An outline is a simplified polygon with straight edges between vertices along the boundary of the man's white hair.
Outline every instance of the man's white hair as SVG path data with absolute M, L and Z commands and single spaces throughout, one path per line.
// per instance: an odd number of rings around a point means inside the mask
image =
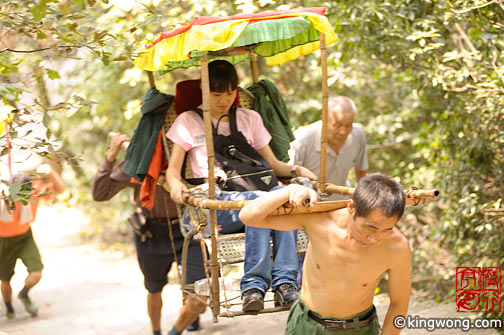
M 344 96 L 334 96 L 336 97 L 331 97 L 328 99 L 328 103 L 329 111 L 330 111 L 341 108 L 342 112 L 352 112 L 355 116 L 356 112 L 356 108 L 355 104 L 351 98 Z

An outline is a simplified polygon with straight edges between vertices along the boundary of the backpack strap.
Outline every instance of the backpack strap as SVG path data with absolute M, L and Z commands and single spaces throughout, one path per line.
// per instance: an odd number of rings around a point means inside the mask
M 232 105 L 230 109 L 229 113 L 221 115 L 218 120 L 216 126 L 212 125 L 212 133 L 214 137 L 218 135 L 218 131 L 220 123 L 223 118 L 227 117 L 229 118 L 229 122 L 230 128 L 231 133 L 235 133 L 238 132 L 236 119 L 237 105 Z M 192 111 L 196 113 L 203 119 L 203 112 L 201 109 L 197 108 L 195 109 L 189 110 Z
M 237 125 L 237 106 L 235 105 L 233 105 L 230 110 L 229 114 L 230 122 L 230 128 L 231 134 L 236 133 L 238 132 Z
M 228 115 L 229 114 L 225 114 L 220 117 L 219 118 L 217 123 L 217 127 L 214 127 L 213 123 L 211 121 L 212 129 L 212 134 L 214 137 L 217 136 L 217 130 L 219 126 L 220 121 L 222 118 L 223 117 Z M 197 108 L 195 109 L 189 110 L 192 111 L 196 113 L 200 116 L 202 120 L 204 120 L 203 113 L 203 112 L 201 109 Z

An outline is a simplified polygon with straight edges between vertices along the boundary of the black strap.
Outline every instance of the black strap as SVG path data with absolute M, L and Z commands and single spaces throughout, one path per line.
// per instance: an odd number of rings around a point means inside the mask
M 230 130 L 232 134 L 238 132 L 237 125 L 237 118 L 236 114 L 237 110 L 237 106 L 235 105 L 234 104 L 231 108 L 229 113 L 230 117 Z
M 208 178 L 184 178 L 184 180 L 190 184 L 195 186 L 203 184 L 208 182 Z
M 218 120 L 216 126 L 212 125 L 212 130 L 213 136 L 217 136 L 220 123 L 223 118 L 227 117 L 229 118 L 230 132 L 235 134 L 238 130 L 237 129 L 237 119 L 236 117 L 237 105 L 232 105 L 229 111 L 229 113 L 221 115 Z M 203 119 L 203 111 L 198 108 L 190 110 L 196 113 Z
M 301 300 L 299 300 L 299 304 L 302 310 L 306 308 L 308 309 L 308 316 L 315 321 L 328 329 L 351 329 L 356 328 L 356 326 L 353 319 L 338 320 L 321 318 L 316 315 L 307 307 L 303 304 Z M 365 327 L 372 323 L 376 318 L 376 309 L 374 305 L 373 305 L 371 310 L 363 316 L 359 317 L 359 323 L 360 327 Z
M 232 118 L 230 114 L 222 114 L 218 119 L 216 126 L 214 127 L 212 122 L 212 129 L 213 137 L 216 138 L 214 137 L 218 136 L 218 131 L 220 123 L 223 118 L 228 117 L 230 120 L 230 124 Z

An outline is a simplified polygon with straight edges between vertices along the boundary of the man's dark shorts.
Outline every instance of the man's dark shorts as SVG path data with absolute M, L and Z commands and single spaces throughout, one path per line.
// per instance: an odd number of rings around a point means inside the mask
M 172 251 L 172 247 L 169 235 L 169 228 L 166 220 L 160 221 L 156 221 L 156 223 L 148 223 L 150 230 L 153 235 L 153 238 L 147 238 L 143 243 L 136 233 L 134 237 L 138 261 L 144 277 L 144 284 L 146 289 L 152 293 L 160 292 L 164 286 L 168 283 L 168 274 L 175 259 Z M 191 240 L 188 250 L 186 277 L 186 283 L 191 284 L 198 280 L 206 277 L 204 270 L 202 250 L 199 242 Z M 184 238 L 181 233 L 177 223 L 172 226 L 175 247 L 179 264 L 181 263 Z
M 34 240 L 31 228 L 25 233 L 19 236 L 4 238 L 0 236 L 0 281 L 9 281 L 14 274 L 14 270 L 17 259 L 21 259 L 25 265 L 29 273 L 43 270 L 40 253 Z

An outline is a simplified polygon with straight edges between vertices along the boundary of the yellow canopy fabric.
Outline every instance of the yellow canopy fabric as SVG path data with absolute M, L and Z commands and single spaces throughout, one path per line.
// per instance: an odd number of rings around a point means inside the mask
M 156 71 L 161 70 L 171 63 L 186 62 L 191 59 L 191 54 L 197 54 L 203 52 L 223 50 L 238 45 L 233 45 L 244 32 L 248 25 L 259 23 L 263 21 L 294 17 L 302 17 L 307 19 L 311 24 L 310 28 L 324 34 L 327 46 L 339 40 L 325 15 L 325 8 L 309 8 L 289 11 L 247 15 L 240 15 L 222 18 L 210 17 L 196 18 L 190 26 L 179 28 L 162 36 L 155 42 L 143 48 L 134 62 L 136 67 L 148 71 Z M 284 50 L 280 45 L 277 51 L 275 47 L 275 41 L 267 41 L 270 55 L 264 55 L 267 65 L 279 65 L 320 49 L 320 41 L 303 40 L 305 35 L 297 34 L 295 45 L 287 43 L 291 36 L 277 36 L 279 44 L 287 45 L 288 49 Z M 256 36 L 258 40 L 251 48 L 260 48 L 261 41 L 260 36 Z
M 0 136 L 1 134 L 2 136 L 5 131 L 5 122 L 9 123 L 12 119 L 14 115 L 15 114 L 11 112 L 16 109 L 15 108 L 9 105 L 2 105 L 4 106 L 0 106 Z

